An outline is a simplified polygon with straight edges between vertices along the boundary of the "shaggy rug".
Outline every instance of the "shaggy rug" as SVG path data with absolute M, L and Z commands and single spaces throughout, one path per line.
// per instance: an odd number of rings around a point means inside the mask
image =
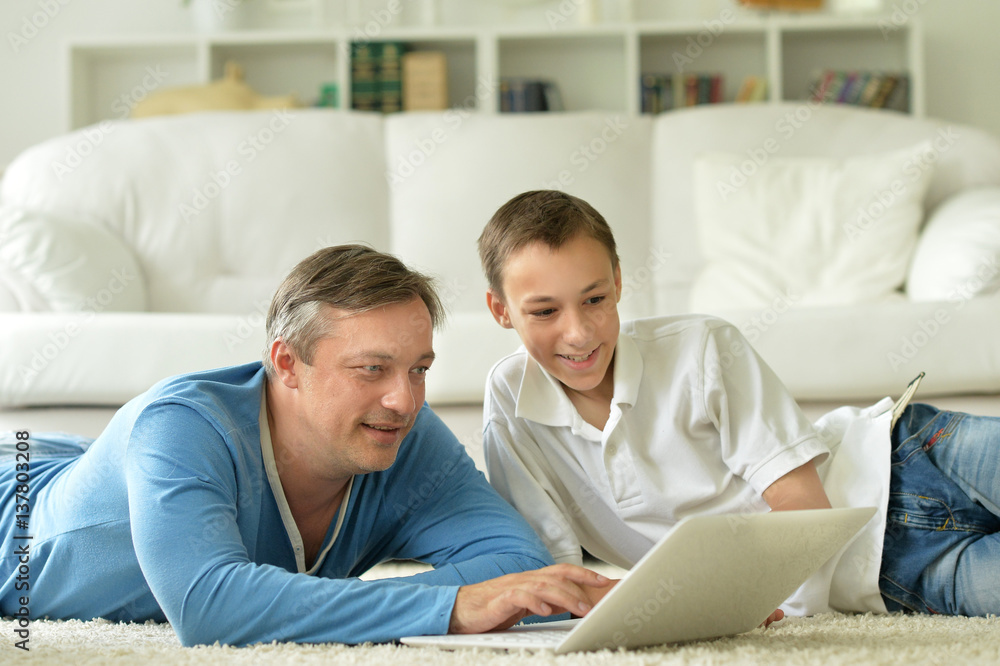
M 633 666 L 656 664 L 700 664 L 718 666 L 741 664 L 850 665 L 901 665 L 938 664 L 942 666 L 1000 664 L 1000 620 L 996 618 L 962 618 L 935 616 L 893 615 L 886 616 L 827 614 L 806 618 L 789 618 L 766 629 L 759 629 L 736 637 L 631 651 L 580 653 L 556 657 L 550 653 L 466 651 L 447 652 L 433 648 L 416 648 L 397 645 L 334 645 L 263 644 L 242 648 L 219 646 L 181 647 L 168 624 L 125 625 L 101 621 L 36 621 L 31 624 L 30 652 L 14 648 L 13 622 L 3 621 L 0 664 L 73 664 L 77 666 L 104 664 L 211 664 L 215 666 L 251 664 L 283 665 L 348 664 L 355 666 L 383 666 L 387 664 L 436 666 L 578 664 Z
M 308 645 L 271 643 L 239 648 L 219 645 L 182 648 L 169 624 L 119 624 L 106 621 L 33 621 L 30 625 L 29 652 L 16 647 L 15 622 L 0 619 L 0 664 L 71 664 L 78 666 L 113 664 L 185 665 L 208 664 L 215 666 L 262 664 L 269 665 L 350 664 L 354 666 L 492 666 L 582 664 L 629 666 L 688 664 L 720 666 L 751 664 L 840 665 L 887 665 L 910 666 L 929 664 L 944 666 L 1000 664 L 1000 617 L 970 618 L 914 615 L 869 615 L 825 614 L 807 618 L 788 618 L 765 629 L 759 629 L 735 637 L 628 651 L 604 651 L 557 656 L 542 652 L 497 652 L 481 650 L 444 651 L 434 648 L 415 648 L 396 644 L 348 646 L 334 644 Z M 362 578 L 372 579 L 416 573 L 426 566 L 413 563 L 394 563 L 378 566 Z M 610 577 L 621 577 L 623 570 L 593 560 L 586 565 Z

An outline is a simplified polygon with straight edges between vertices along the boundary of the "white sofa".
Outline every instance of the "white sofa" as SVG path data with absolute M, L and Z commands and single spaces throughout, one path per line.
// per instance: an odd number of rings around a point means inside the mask
M 707 184 L 697 182 L 695 164 L 711 151 L 727 151 L 748 174 L 804 156 L 834 160 L 881 154 L 932 139 L 929 187 L 918 196 L 918 220 L 936 230 L 932 244 L 884 243 L 933 267 L 937 252 L 951 253 L 947 270 L 922 270 L 921 302 L 903 294 L 809 307 L 795 303 L 721 311 L 739 324 L 797 397 L 805 401 L 861 401 L 900 391 L 917 371 L 927 371 L 921 395 L 1000 394 L 1000 301 L 990 296 L 997 278 L 980 269 L 981 285 L 962 275 L 967 247 L 979 248 L 986 267 L 999 246 L 968 238 L 967 219 L 989 240 L 999 226 L 1000 142 L 976 129 L 886 112 L 789 104 L 699 107 L 649 118 L 607 113 L 498 115 L 448 112 L 386 116 L 319 110 L 206 114 L 104 123 L 34 146 L 9 165 L 0 189 L 0 427 L 21 427 L 44 407 L 61 418 L 33 426 L 94 432 L 117 406 L 165 375 L 260 358 L 266 304 L 279 279 L 297 261 L 323 245 L 363 240 L 439 277 L 450 312 L 446 328 L 435 336 L 438 359 L 427 383 L 431 405 L 479 404 L 488 367 L 518 344 L 515 335 L 496 326 L 486 309 L 475 240 L 494 209 L 523 190 L 553 187 L 584 197 L 606 216 L 617 236 L 626 284 L 621 310 L 626 318 L 689 311 L 692 287 L 706 263 L 698 233 L 696 205 Z M 954 298 L 954 285 L 981 290 Z

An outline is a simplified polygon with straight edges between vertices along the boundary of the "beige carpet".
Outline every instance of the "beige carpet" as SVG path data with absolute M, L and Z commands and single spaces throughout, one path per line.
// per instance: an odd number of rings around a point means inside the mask
M 236 664 L 351 664 L 355 666 L 383 666 L 387 664 L 441 666 L 460 666 L 502 664 L 609 664 L 632 666 L 655 664 L 747 664 L 900 665 L 937 664 L 942 666 L 1000 664 L 1000 621 L 995 617 L 983 619 L 916 616 L 826 615 L 803 619 L 787 619 L 766 630 L 757 630 L 737 637 L 627 652 L 599 652 L 556 657 L 547 653 L 466 651 L 451 652 L 394 645 L 361 646 L 272 644 L 247 648 L 209 647 L 181 648 L 169 625 L 124 625 L 101 621 L 32 622 L 30 652 L 13 648 L 12 622 L 2 622 L 1 664 L 202 664 L 223 665 Z
M 363 646 L 272 644 L 241 648 L 217 646 L 182 648 L 169 624 L 124 625 L 101 621 L 37 621 L 30 623 L 30 652 L 15 648 L 14 622 L 0 620 L 0 664 L 72 664 L 80 666 L 103 664 L 149 664 L 153 666 L 179 664 L 241 665 L 245 664 L 290 665 L 326 664 L 426 666 L 481 666 L 527 664 L 609 664 L 631 666 L 658 664 L 694 664 L 722 666 L 750 664 L 841 665 L 849 666 L 886 665 L 911 666 L 930 664 L 943 666 L 1000 664 L 1000 618 L 967 618 L 907 615 L 858 615 L 829 614 L 806 618 L 789 618 L 764 630 L 759 629 L 736 637 L 633 651 L 581 653 L 557 657 L 549 653 L 466 651 L 453 652 L 396 645 L 367 645 Z M 409 563 L 380 565 L 363 577 L 371 579 L 415 573 L 425 566 Z M 595 561 L 587 565 L 611 577 L 619 577 L 623 570 Z

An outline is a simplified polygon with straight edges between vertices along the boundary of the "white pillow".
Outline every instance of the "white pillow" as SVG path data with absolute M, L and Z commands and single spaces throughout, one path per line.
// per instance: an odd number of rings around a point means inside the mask
M 915 301 L 949 301 L 960 302 L 978 294 L 991 294 L 1000 290 L 1000 188 L 988 187 L 962 192 L 951 197 L 934 212 L 924 229 L 918 242 L 909 271 L 906 289 L 908 297 Z
M 81 220 L 71 220 L 14 207 L 0 208 L 0 278 L 6 291 L 16 299 L 21 310 L 69 312 L 87 310 L 95 312 L 110 311 L 144 311 L 146 307 L 146 287 L 143 274 L 133 254 L 114 233 L 98 224 Z
M 797 306 L 826 306 L 878 301 L 893 297 L 903 285 L 923 214 L 923 201 L 930 179 L 935 156 L 930 142 L 890 153 L 844 159 L 784 158 L 778 156 L 710 154 L 695 160 L 695 211 L 700 244 L 707 263 L 694 281 L 690 305 L 694 311 L 711 312 L 744 308 L 763 309 L 780 302 Z

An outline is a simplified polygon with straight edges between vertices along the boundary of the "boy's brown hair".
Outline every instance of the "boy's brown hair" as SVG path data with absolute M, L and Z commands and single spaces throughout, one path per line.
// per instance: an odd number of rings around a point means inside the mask
M 607 249 L 613 268 L 618 268 L 619 262 L 615 240 L 609 225 L 600 213 L 584 200 L 557 190 L 536 190 L 517 195 L 498 209 L 486 225 L 478 241 L 478 249 L 482 265 L 490 288 L 502 297 L 503 270 L 509 258 L 520 249 L 535 242 L 541 242 L 554 250 L 578 235 L 583 234 L 599 242 Z

